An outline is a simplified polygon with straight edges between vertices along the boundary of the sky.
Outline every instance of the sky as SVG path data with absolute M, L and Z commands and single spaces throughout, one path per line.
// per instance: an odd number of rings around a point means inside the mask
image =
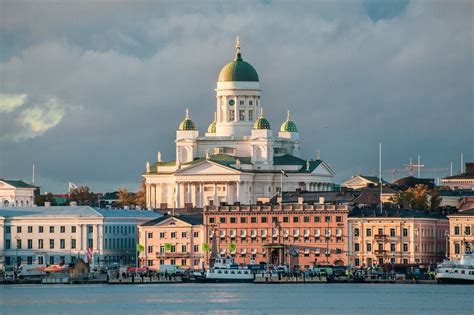
M 403 169 L 409 158 L 419 156 L 426 169 L 453 167 L 453 174 L 461 171 L 460 154 L 464 153 L 464 161 L 474 161 L 474 83 L 473 2 L 468 0 L 422 1 L 403 0 L 299 1 L 14 1 L 0 0 L 0 178 L 31 180 L 32 164 L 36 167 L 36 183 L 44 191 L 66 192 L 68 182 L 91 187 L 96 192 L 112 191 L 122 187 L 137 190 L 147 160 L 153 163 L 159 150 L 165 160 L 173 160 L 175 131 L 187 108 L 201 133 L 205 132 L 215 110 L 215 88 L 219 70 L 234 57 L 236 36 L 240 35 L 243 58 L 254 66 L 259 75 L 262 92 L 261 104 L 275 132 L 289 111 L 301 134 L 303 159 L 315 158 L 317 151 L 336 173 L 336 182 L 340 183 L 357 174 L 375 175 L 378 170 L 378 144 L 382 141 L 384 178 L 391 180 L 389 169 Z M 422 172 L 428 177 L 444 177 L 448 171 Z M 398 178 L 407 175 L 400 171 Z

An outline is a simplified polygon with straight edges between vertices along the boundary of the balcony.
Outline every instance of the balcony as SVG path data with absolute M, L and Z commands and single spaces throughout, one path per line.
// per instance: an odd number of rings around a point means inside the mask
M 155 254 L 157 258 L 187 258 L 191 256 L 192 254 L 193 253 L 187 252 L 169 252 L 159 253 L 159 252 Z
M 387 235 L 383 234 L 376 234 L 375 236 L 374 234 L 374 239 L 379 240 L 385 240 L 387 239 Z
M 374 252 L 376 253 L 374 254 L 378 256 L 383 255 L 384 255 L 388 252 L 385 250 L 375 250 Z

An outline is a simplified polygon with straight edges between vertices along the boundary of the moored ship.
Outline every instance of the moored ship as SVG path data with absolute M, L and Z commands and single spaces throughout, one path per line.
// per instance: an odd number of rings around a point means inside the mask
M 195 275 L 196 280 L 199 282 L 228 283 L 233 282 L 254 282 L 254 276 L 252 270 L 246 266 L 241 266 L 235 263 L 232 257 L 223 258 L 221 257 L 217 257 L 214 262 L 214 266 L 208 269 L 203 276 Z
M 474 254 L 470 251 L 462 255 L 460 261 L 454 261 L 446 260 L 442 263 L 438 265 L 437 270 L 437 274 L 436 276 L 439 283 L 466 284 L 474 284 Z

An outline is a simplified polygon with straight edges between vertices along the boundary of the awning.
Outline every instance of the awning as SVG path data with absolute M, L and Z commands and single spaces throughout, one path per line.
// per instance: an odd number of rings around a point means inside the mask
M 321 251 L 320 248 L 316 248 L 315 251 L 316 254 L 320 254 Z
M 269 244 L 264 244 L 263 247 L 264 248 L 276 249 L 280 249 L 286 247 L 282 244 L 278 243 L 271 243 Z
M 261 230 L 261 235 L 262 237 L 266 237 L 267 235 L 267 230 L 265 229 L 266 230 Z
M 309 255 L 310 253 L 310 249 L 306 248 L 305 247 L 304 254 Z
M 225 237 L 226 233 L 226 231 L 225 230 L 221 230 L 220 232 L 220 236 L 221 238 Z
M 255 230 L 251 230 L 251 236 L 252 238 L 256 238 L 257 236 L 257 231 Z
M 330 230 L 326 230 L 326 235 L 325 233 L 326 237 L 330 237 L 331 235 L 331 231 Z
M 278 231 L 279 233 L 278 229 L 274 228 L 273 230 L 272 228 L 272 235 L 273 237 L 277 237 L 278 235 Z
M 251 251 L 251 254 L 256 255 L 257 253 L 257 249 L 253 248 Z
M 286 237 L 290 236 L 289 235 L 289 230 L 285 229 L 283 232 L 283 236 Z
M 65 270 L 62 266 L 56 265 L 51 265 L 43 269 L 44 272 L 60 272 Z
M 231 230 L 230 233 L 230 237 L 234 237 L 232 238 L 236 237 L 236 230 Z
M 336 232 L 336 236 L 338 237 L 342 236 L 342 229 L 337 229 Z
M 210 236 L 211 238 L 214 237 L 214 230 L 211 230 L 210 232 Z

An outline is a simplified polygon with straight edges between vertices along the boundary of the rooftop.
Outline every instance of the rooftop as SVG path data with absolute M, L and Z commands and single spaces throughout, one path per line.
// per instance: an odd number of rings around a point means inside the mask
M 197 215 L 178 215 L 174 216 L 170 215 L 165 215 L 159 218 L 143 223 L 142 226 L 154 226 L 161 222 L 162 222 L 170 218 L 174 218 L 176 219 L 192 225 L 202 225 L 203 223 L 203 219 L 201 214 Z
M 383 209 L 382 213 L 380 213 L 380 209 L 359 208 L 355 207 L 357 208 L 352 209 L 349 214 L 349 218 L 370 217 L 377 217 L 384 218 L 382 217 L 401 218 L 423 218 L 442 219 L 446 219 L 446 216 L 438 212 L 427 212 L 418 210 L 398 209 Z
M 2 181 L 8 184 L 17 188 L 38 188 L 38 187 L 27 183 L 22 180 L 12 180 L 4 179 L 0 178 L 0 181 Z

